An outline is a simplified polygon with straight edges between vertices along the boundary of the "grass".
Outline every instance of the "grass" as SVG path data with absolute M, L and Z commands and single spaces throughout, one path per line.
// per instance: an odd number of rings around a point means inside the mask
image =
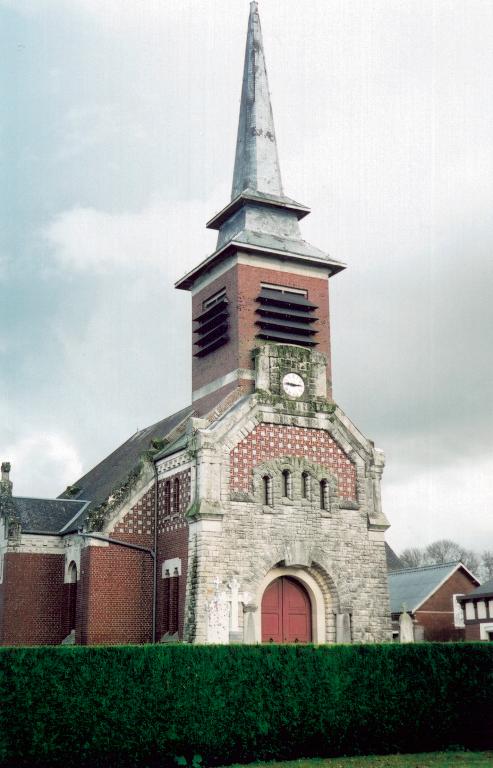
M 377 756 L 352 757 L 319 759 L 303 759 L 286 762 L 252 763 L 248 768 L 260 768 L 264 766 L 268 768 L 493 768 L 493 752 L 436 752 L 429 753 Z M 231 766 L 228 768 L 242 768 L 239 766 Z

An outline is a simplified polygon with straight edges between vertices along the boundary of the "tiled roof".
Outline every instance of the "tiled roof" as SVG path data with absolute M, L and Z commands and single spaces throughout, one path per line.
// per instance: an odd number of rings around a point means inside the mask
M 476 598 L 480 597 L 493 596 L 493 579 L 490 580 L 481 585 L 471 592 L 464 597 L 471 598 Z
M 388 571 L 394 571 L 403 569 L 403 564 L 397 555 L 387 542 L 385 542 L 385 546 L 387 566 Z
M 57 533 L 74 518 L 78 516 L 87 506 L 87 501 L 83 500 L 59 499 L 42 499 L 26 497 L 14 497 L 13 502 L 19 515 L 23 532 Z
M 455 561 L 443 564 L 433 565 L 388 572 L 391 608 L 391 613 L 400 613 L 404 603 L 407 611 L 413 612 L 459 567 L 465 567 L 459 562 Z
M 113 490 L 121 486 L 132 471 L 138 464 L 141 457 L 151 446 L 153 440 L 163 439 L 189 418 L 193 412 L 190 406 L 155 424 L 137 432 L 118 448 L 72 485 L 80 489 L 77 494 L 77 499 L 87 499 L 90 503 L 79 519 L 75 521 L 76 526 L 81 524 L 87 512 L 100 504 L 108 498 Z M 65 498 L 69 495 L 64 492 L 57 498 Z

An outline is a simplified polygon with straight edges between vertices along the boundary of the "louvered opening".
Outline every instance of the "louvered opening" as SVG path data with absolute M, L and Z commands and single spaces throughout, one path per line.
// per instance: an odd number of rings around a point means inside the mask
M 196 335 L 195 344 L 196 350 L 193 355 L 197 357 L 202 357 L 212 352 L 217 349 L 228 341 L 229 314 L 228 301 L 224 291 L 222 291 L 205 301 L 203 307 L 203 312 L 193 319 L 197 325 L 194 331 Z
M 257 338 L 286 343 L 290 343 L 307 347 L 312 347 L 318 345 L 315 337 L 318 332 L 314 323 L 319 319 L 314 313 L 317 308 L 302 292 L 296 292 L 281 288 L 268 288 L 263 286 L 257 299 L 258 305 L 256 312 L 259 317 L 255 324 L 259 327 Z

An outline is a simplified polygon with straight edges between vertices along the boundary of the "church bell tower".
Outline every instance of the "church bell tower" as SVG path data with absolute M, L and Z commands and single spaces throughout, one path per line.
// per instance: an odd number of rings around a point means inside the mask
M 176 283 L 175 287 L 192 292 L 193 342 L 192 388 L 194 409 L 198 415 L 207 413 L 226 397 L 233 399 L 261 387 L 289 397 L 321 397 L 331 399 L 329 279 L 345 266 L 302 239 L 299 222 L 310 212 L 307 207 L 286 196 L 283 190 L 257 2 L 251 2 L 250 7 L 231 201 L 207 223 L 207 227 L 218 231 L 217 248 L 212 254 Z M 305 381 L 304 371 L 313 367 L 317 369 L 316 382 Z M 267 350 L 267 359 L 258 357 L 260 349 Z M 287 355 L 276 354 L 278 350 L 288 348 Z M 275 372 L 272 377 L 266 372 L 266 366 Z

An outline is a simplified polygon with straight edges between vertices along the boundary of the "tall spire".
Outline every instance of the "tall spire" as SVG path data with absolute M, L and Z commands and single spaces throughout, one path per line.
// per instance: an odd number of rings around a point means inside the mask
M 260 21 L 257 2 L 251 2 L 245 56 L 241 101 L 232 192 L 232 200 L 244 191 L 249 190 L 281 197 L 283 193 L 273 118 L 264 53 Z

